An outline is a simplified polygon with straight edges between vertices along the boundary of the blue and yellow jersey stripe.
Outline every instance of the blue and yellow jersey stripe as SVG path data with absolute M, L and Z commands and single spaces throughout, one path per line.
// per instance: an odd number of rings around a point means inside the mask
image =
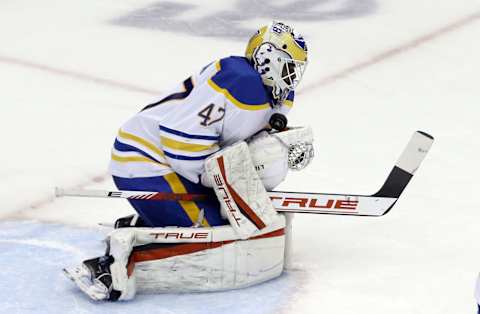
M 188 193 L 186 188 L 176 173 L 172 172 L 163 176 L 163 177 L 168 183 L 173 193 Z M 178 201 L 192 222 L 192 224 L 196 223 L 198 220 L 200 212 L 200 208 L 196 204 L 194 201 Z M 201 223 L 203 227 L 208 227 L 210 226 L 206 219 L 204 218 Z
M 164 146 L 162 147 L 189 152 L 199 152 L 211 150 L 213 148 L 215 148 L 216 144 L 206 145 L 191 143 L 187 143 L 175 140 L 167 137 L 161 136 L 161 144 Z
M 161 131 L 174 135 L 188 139 L 195 139 L 211 141 L 217 141 L 221 138 L 220 137 L 216 135 L 207 135 L 191 134 L 164 126 L 165 125 L 160 125 L 159 128 Z
M 151 142 L 141 137 L 124 131 L 120 129 L 114 143 L 113 149 L 111 155 L 113 161 L 124 163 L 131 162 L 144 162 L 157 164 L 163 166 L 169 167 L 165 160 L 165 156 L 164 152 Z
M 213 135 L 193 134 L 180 131 L 160 125 L 159 127 L 160 131 L 160 140 L 165 156 L 179 160 L 189 160 L 193 161 L 198 160 L 203 160 L 209 157 L 213 153 L 219 150 L 217 143 L 220 138 L 219 136 Z
M 147 157 L 141 156 L 121 156 L 118 154 L 114 152 L 112 152 L 111 155 L 111 159 L 114 161 L 123 163 L 130 162 L 145 162 L 150 163 L 159 164 L 167 166 L 166 164 L 155 161 Z
M 217 92 L 222 94 L 235 106 L 245 110 L 264 110 L 270 108 L 270 98 L 266 92 L 263 83 L 259 74 L 249 63 L 247 59 L 242 57 L 228 57 L 219 61 L 215 64 L 217 72 L 208 80 L 209 86 Z

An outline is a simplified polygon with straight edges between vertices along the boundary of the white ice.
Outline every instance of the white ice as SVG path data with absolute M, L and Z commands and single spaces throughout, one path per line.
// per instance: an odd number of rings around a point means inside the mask
M 2 143 L 0 185 L 0 308 L 13 313 L 101 313 L 107 312 L 212 313 L 320 313 L 338 314 L 473 313 L 476 305 L 473 296 L 474 283 L 480 268 L 479 206 L 476 201 L 479 171 L 480 99 L 480 6 L 478 1 L 388 0 L 326 1 L 310 7 L 311 1 L 301 1 L 297 9 L 279 13 L 279 8 L 295 1 L 244 1 L 253 8 L 232 17 L 232 12 L 242 1 L 176 1 L 174 8 L 192 7 L 187 11 L 156 19 L 150 28 L 121 25 L 117 19 L 133 15 L 141 23 L 147 9 L 173 1 L 34 1 L 18 0 L 0 2 L 0 128 Z M 102 253 L 101 239 L 106 230 L 96 225 L 132 212 L 126 201 L 90 199 L 54 199 L 53 187 L 113 188 L 107 172 L 111 144 L 121 123 L 158 96 L 160 92 L 218 57 L 243 54 L 247 39 L 242 34 L 232 38 L 199 36 L 199 25 L 216 34 L 226 33 L 233 26 L 251 30 L 273 18 L 282 19 L 296 26 L 307 38 L 310 62 L 289 119 L 293 125 L 312 125 L 316 136 L 316 160 L 304 173 L 292 173 L 279 189 L 304 191 L 373 193 L 381 184 L 414 130 L 424 130 L 437 138 L 433 148 L 393 211 L 381 218 L 295 215 L 294 225 L 294 269 L 275 280 L 253 288 L 221 293 L 173 295 L 140 295 L 133 303 L 92 303 L 61 275 L 61 268 Z M 353 6 L 364 13 L 347 15 L 323 14 L 342 10 Z M 165 25 L 174 21 L 179 29 L 161 29 L 154 24 Z M 307 18 L 308 12 L 317 12 L 321 19 Z M 268 6 L 276 4 L 277 10 L 271 13 Z

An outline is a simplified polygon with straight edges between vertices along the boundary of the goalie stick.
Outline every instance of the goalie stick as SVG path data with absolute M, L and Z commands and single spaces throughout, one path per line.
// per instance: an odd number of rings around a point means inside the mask
M 416 131 L 412 137 L 384 183 L 377 193 L 371 195 L 337 194 L 303 192 L 273 191 L 268 193 L 276 210 L 280 212 L 324 214 L 367 216 L 382 216 L 390 211 L 419 167 L 434 141 L 433 136 L 421 131 Z M 159 201 L 164 200 L 176 200 L 193 201 L 205 199 L 206 195 L 198 194 L 189 194 L 158 192 L 136 191 L 73 190 L 56 188 L 55 192 L 56 196 L 73 196 L 119 198 Z

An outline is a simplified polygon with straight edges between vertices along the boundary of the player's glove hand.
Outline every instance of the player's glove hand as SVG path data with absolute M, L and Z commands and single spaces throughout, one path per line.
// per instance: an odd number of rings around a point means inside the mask
M 310 143 L 302 142 L 298 142 L 290 145 L 288 151 L 288 167 L 293 170 L 302 170 L 310 163 L 314 156 L 314 146 Z

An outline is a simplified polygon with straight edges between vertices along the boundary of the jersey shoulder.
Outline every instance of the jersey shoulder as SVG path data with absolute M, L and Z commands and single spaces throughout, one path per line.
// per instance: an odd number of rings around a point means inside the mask
M 209 81 L 210 86 L 218 92 L 221 93 L 236 106 L 246 110 L 257 110 L 268 109 L 270 106 L 270 99 L 265 89 L 259 73 L 253 67 L 245 57 L 232 56 L 218 60 L 216 63 L 216 72 Z

